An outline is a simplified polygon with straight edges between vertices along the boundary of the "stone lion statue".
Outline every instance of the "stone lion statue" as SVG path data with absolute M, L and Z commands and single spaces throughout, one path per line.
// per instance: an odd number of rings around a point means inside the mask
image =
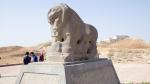
M 59 5 L 54 7 L 49 10 L 48 15 L 48 22 L 49 22 L 51 26 L 52 42 L 51 46 L 47 49 L 46 60 L 49 61 L 60 61 L 69 62 L 76 61 L 89 60 L 96 59 L 98 58 L 97 51 L 96 42 L 98 34 L 96 28 L 93 26 L 89 24 L 84 23 L 77 13 L 67 5 L 65 4 L 61 4 Z

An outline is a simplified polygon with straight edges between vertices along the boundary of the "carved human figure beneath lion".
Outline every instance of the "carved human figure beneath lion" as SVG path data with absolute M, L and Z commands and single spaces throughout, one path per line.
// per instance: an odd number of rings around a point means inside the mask
M 68 6 L 69 5 L 64 4 L 60 4 L 60 5 L 54 7 L 49 10 L 48 15 L 48 20 L 51 26 L 52 42 L 51 46 L 47 49 L 46 60 L 49 61 L 62 61 L 69 62 L 76 61 L 87 60 L 98 59 L 96 42 L 98 34 L 96 28 L 93 26 L 89 24 L 84 23 L 82 20 L 75 11 Z

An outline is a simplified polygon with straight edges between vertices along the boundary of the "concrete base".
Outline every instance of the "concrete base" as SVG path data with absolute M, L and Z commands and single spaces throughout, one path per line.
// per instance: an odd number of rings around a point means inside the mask
M 25 65 L 17 79 L 16 84 L 120 84 L 119 80 L 113 66 L 111 61 L 107 59 L 98 59 L 100 60 L 87 61 L 81 62 L 67 63 L 63 64 L 65 63 L 48 62 L 50 63 L 43 62 L 45 63 L 32 63 L 28 65 Z

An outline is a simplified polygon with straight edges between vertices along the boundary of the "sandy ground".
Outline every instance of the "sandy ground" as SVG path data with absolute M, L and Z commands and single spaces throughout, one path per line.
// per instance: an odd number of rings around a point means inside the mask
M 150 64 L 115 64 L 114 66 L 118 75 L 119 79 L 120 79 L 121 83 L 139 83 L 146 82 L 150 82 Z
M 114 66 L 118 75 L 119 79 L 120 79 L 121 83 L 130 83 L 134 82 L 135 83 L 150 82 L 150 64 L 114 64 Z M 22 65 L 18 65 L 16 66 L 0 67 L 0 73 L 1 77 L 0 80 L 0 84 L 15 84 L 15 82 L 16 78 L 19 73 L 21 69 Z

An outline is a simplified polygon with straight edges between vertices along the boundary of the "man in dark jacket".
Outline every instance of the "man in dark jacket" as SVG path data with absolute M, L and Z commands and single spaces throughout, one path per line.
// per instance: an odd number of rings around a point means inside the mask
M 23 61 L 24 65 L 26 65 L 31 62 L 31 57 L 29 56 L 29 52 L 26 52 L 25 57 L 24 55 Z

